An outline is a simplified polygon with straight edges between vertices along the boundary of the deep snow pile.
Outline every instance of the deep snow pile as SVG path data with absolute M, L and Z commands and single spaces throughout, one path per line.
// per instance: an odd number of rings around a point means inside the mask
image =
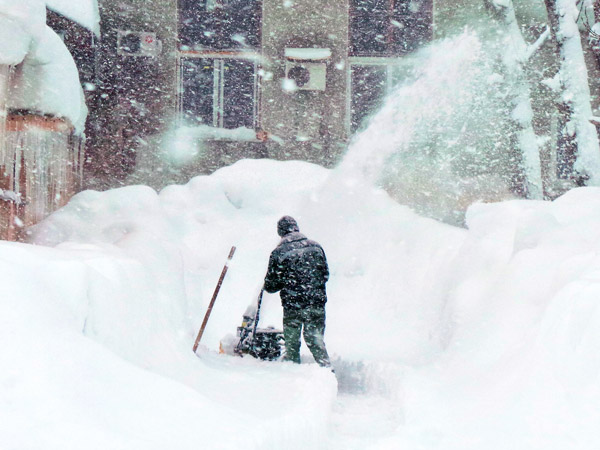
M 197 177 L 185 186 L 169 186 L 158 195 L 148 187 L 129 187 L 102 193 L 90 191 L 77 195 L 68 206 L 45 221 L 36 232 L 35 241 L 48 245 L 76 242 L 115 246 L 152 264 L 152 279 L 162 282 L 168 276 L 176 280 L 159 292 L 168 302 L 177 288 L 185 287 L 187 296 L 181 308 L 189 321 L 197 321 L 203 314 L 231 246 L 236 244 L 237 250 L 203 341 L 208 348 L 216 349 L 224 334 L 235 331 L 245 309 L 258 295 L 266 270 L 269 254 L 278 242 L 275 223 L 284 213 L 297 217 L 302 232 L 324 245 L 333 275 L 328 286 L 332 300 L 328 307 L 331 352 L 347 358 L 368 359 L 375 352 L 394 360 L 425 355 L 431 350 L 433 329 L 443 298 L 440 286 L 424 288 L 433 272 L 442 272 L 461 240 L 462 231 L 418 216 L 390 199 L 384 192 L 359 185 L 351 185 L 326 169 L 308 163 L 245 160 L 221 170 L 211 176 Z M 280 326 L 281 314 L 278 295 L 266 295 L 263 323 Z M 385 336 L 401 339 L 405 345 L 399 346 Z M 421 237 L 425 228 L 433 230 L 426 240 Z M 381 333 L 363 333 L 377 328 Z
M 410 443 L 410 448 L 478 449 L 482 448 L 573 449 L 592 449 L 600 446 L 600 433 L 597 426 L 600 419 L 600 267 L 600 189 L 585 188 L 571 191 L 553 202 L 517 201 L 471 207 L 467 215 L 468 237 L 454 263 L 453 286 L 448 295 L 442 323 L 446 333 L 440 358 L 430 366 L 408 369 L 403 380 L 405 429 L 398 432 L 393 444 Z
M 75 433 L 78 449 L 95 446 L 161 448 L 171 439 L 184 449 L 207 430 L 203 443 L 234 447 L 243 435 L 246 448 L 317 448 L 324 442 L 334 389 L 332 375 L 312 365 L 269 364 L 215 355 L 219 340 L 235 330 L 247 305 L 256 297 L 266 269 L 268 254 L 277 242 L 275 223 L 283 213 L 296 216 L 302 231 L 323 244 L 331 267 L 326 340 L 339 368 L 363 366 L 361 384 L 369 395 L 382 394 L 399 405 L 396 431 L 373 443 L 371 448 L 452 449 L 507 448 L 598 449 L 600 345 L 600 259 L 600 190 L 589 188 L 573 191 L 552 203 L 520 201 L 472 206 L 467 216 L 469 231 L 419 217 L 382 192 L 360 184 L 356 178 L 305 163 L 246 160 L 181 186 L 170 186 L 158 194 L 146 187 L 128 187 L 108 192 L 82 192 L 35 230 L 34 239 L 55 249 L 3 244 L 3 282 L 14 291 L 2 300 L 1 340 L 15 363 L 2 374 L 3 420 L 14 432 L 1 439 L 12 444 L 50 442 L 44 448 L 65 448 L 59 436 Z M 193 341 L 231 244 L 238 247 L 208 327 L 200 360 L 190 353 Z M 277 296 L 266 297 L 264 324 L 281 324 Z M 256 413 L 248 413 L 248 404 L 256 405 Z M 41 399 L 51 406 L 40 410 Z

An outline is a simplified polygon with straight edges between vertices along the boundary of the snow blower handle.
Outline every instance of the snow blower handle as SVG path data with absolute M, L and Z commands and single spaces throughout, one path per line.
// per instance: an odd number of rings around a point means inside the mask
M 229 264 L 235 252 L 236 248 L 235 246 L 232 246 L 227 260 L 224 266 L 216 287 L 214 292 L 197 337 L 193 347 L 193 352 L 195 353 L 198 347 L 206 326 L 211 313 L 218 294 L 228 269 Z
M 254 320 L 253 328 L 252 337 L 250 348 L 250 352 L 253 352 L 254 348 L 256 332 L 257 331 L 257 327 L 259 320 L 260 310 L 264 291 L 264 287 L 262 287 L 258 299 L 257 309 L 256 312 Z

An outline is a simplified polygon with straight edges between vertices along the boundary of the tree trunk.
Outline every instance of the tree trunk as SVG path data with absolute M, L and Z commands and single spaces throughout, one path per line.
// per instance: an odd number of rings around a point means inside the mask
M 591 15 L 588 10 L 586 14 L 586 19 L 588 27 L 588 37 L 590 42 L 590 46 L 593 53 L 595 57 L 596 66 L 600 69 L 600 1 L 597 1 L 592 4 L 591 9 Z
M 558 75 L 560 86 L 560 99 L 557 106 L 559 115 L 559 126 L 557 142 L 558 178 L 571 179 L 578 185 L 600 185 L 600 149 L 596 129 L 589 121 L 592 116 L 588 78 L 577 20 L 578 12 L 574 0 L 545 0 L 551 32 L 556 44 L 560 67 Z
M 514 133 L 511 137 L 513 149 L 517 152 L 516 159 L 520 161 L 520 170 L 523 174 L 521 193 L 528 198 L 539 199 L 543 198 L 543 191 L 540 159 L 537 138 L 532 125 L 533 113 L 528 79 L 524 69 L 528 48 L 517 23 L 512 0 L 505 0 L 501 2 L 494 0 L 487 0 L 489 6 L 501 23 L 504 29 L 503 49 L 502 60 L 508 83 L 511 88 L 512 121 L 514 125 Z

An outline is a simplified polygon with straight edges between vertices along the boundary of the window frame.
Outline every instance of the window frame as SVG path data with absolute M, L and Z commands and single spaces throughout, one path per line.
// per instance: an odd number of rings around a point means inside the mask
M 396 77 L 400 72 L 410 68 L 414 64 L 411 58 L 403 57 L 394 58 L 388 57 L 348 57 L 348 64 L 346 90 L 346 130 L 349 137 L 362 131 L 363 127 L 359 125 L 356 130 L 352 131 L 352 102 L 354 94 L 352 87 L 352 81 L 353 67 L 358 66 L 365 66 L 385 68 L 386 72 L 386 81 L 384 99 L 391 93 L 396 84 Z
M 213 128 L 224 129 L 224 97 L 225 77 L 223 76 L 225 63 L 226 60 L 247 61 L 253 63 L 254 74 L 253 81 L 252 110 L 252 129 L 258 130 L 260 126 L 259 121 L 260 99 L 259 73 L 260 69 L 260 55 L 255 52 L 225 52 L 203 51 L 191 51 L 179 51 L 177 58 L 177 109 L 178 123 L 181 125 L 191 125 L 185 121 L 185 113 L 183 110 L 183 98 L 185 93 L 183 83 L 183 65 L 185 60 L 194 59 L 208 59 L 213 60 L 213 100 L 212 107 L 213 117 L 212 124 L 206 124 Z M 225 137 L 212 140 L 229 140 Z

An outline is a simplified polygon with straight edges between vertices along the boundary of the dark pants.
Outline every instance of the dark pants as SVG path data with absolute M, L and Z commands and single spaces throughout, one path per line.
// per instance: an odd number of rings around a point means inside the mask
M 330 361 L 324 342 L 325 320 L 325 305 L 321 306 L 311 306 L 303 308 L 283 307 L 283 328 L 286 352 L 284 359 L 300 364 L 300 348 L 301 342 L 300 338 L 302 327 L 304 327 L 303 332 L 304 339 L 316 362 L 323 367 L 330 367 Z

